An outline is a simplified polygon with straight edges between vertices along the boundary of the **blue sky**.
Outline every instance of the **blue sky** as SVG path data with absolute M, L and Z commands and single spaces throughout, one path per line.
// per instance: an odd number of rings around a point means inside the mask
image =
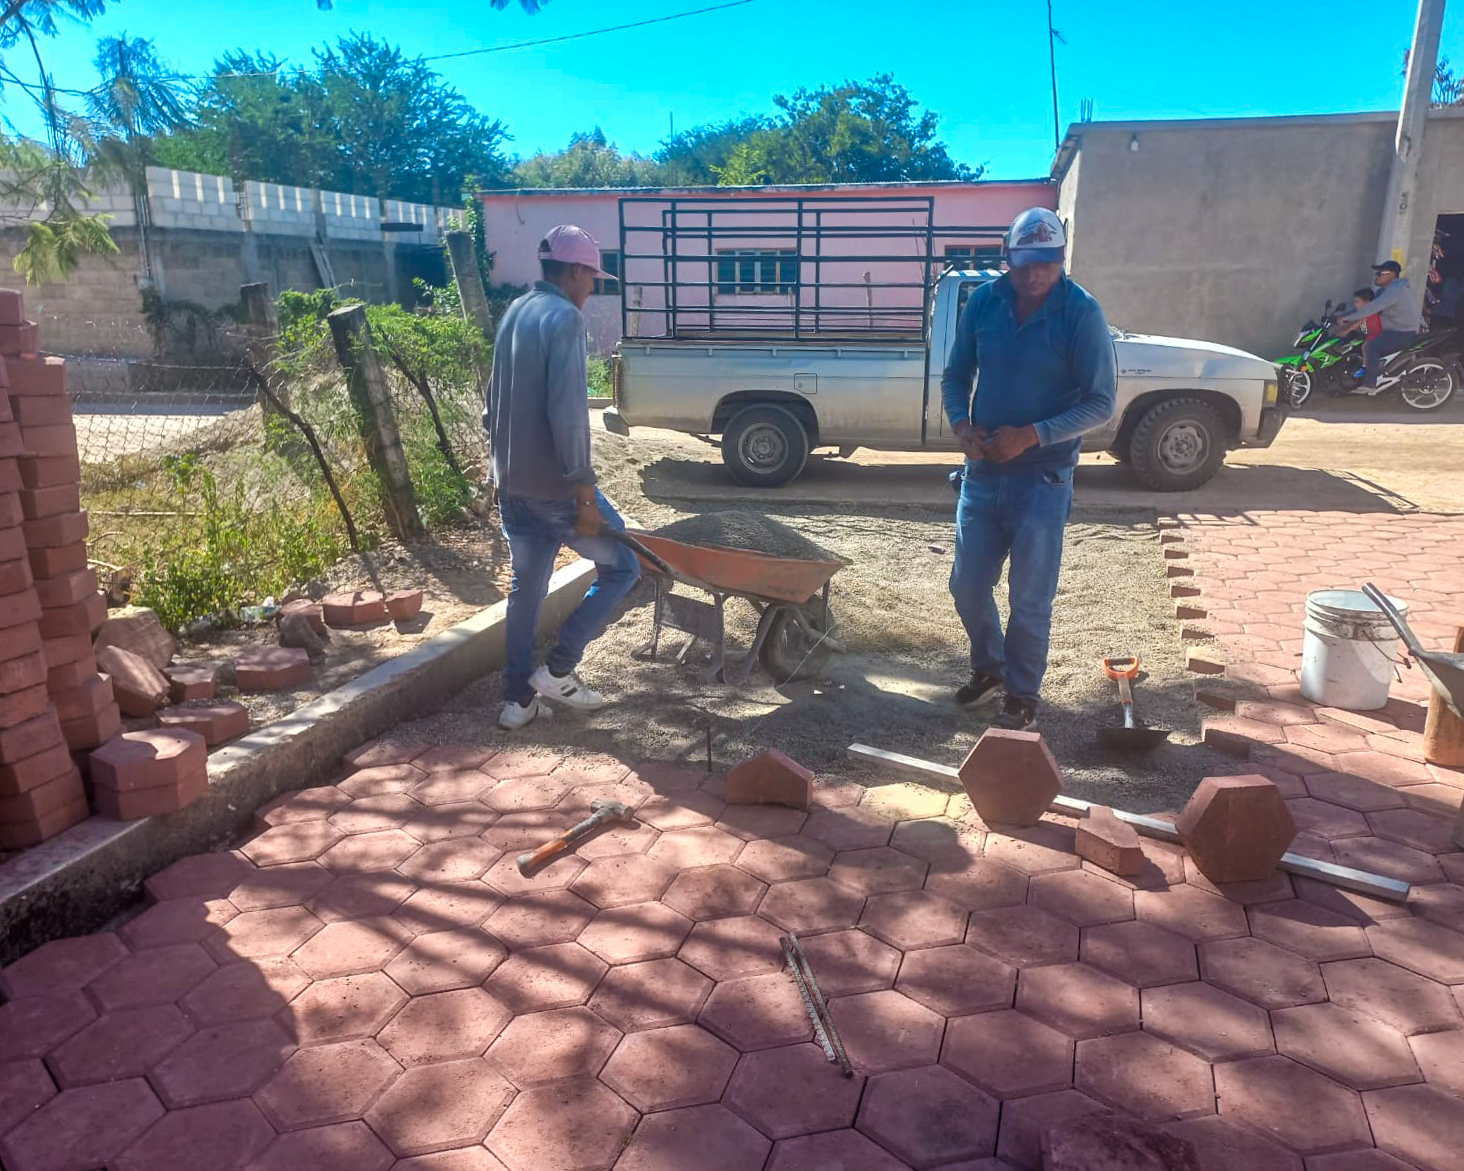
M 1053 152 L 1045 0 L 1008 0 L 1001 4 L 857 0 L 757 0 L 728 10 L 572 42 L 441 61 L 435 66 L 480 109 L 507 123 L 519 154 L 563 145 L 571 132 L 598 124 L 622 147 L 649 153 L 669 129 L 770 108 L 773 93 L 889 71 L 941 117 L 942 133 L 957 158 L 989 165 L 993 179 L 1045 175 Z M 1157 0 L 1101 3 L 1054 0 L 1054 22 L 1068 43 L 1057 47 L 1063 123 L 1076 119 L 1081 98 L 1092 98 L 1097 120 L 1357 111 L 1395 108 L 1401 88 L 1400 58 L 1411 37 L 1416 0 L 1377 0 L 1361 7 L 1311 0 L 1232 0 L 1216 6 Z M 181 72 L 202 73 L 228 48 L 267 49 L 296 63 L 309 63 L 311 47 L 351 30 L 366 30 L 425 56 L 568 34 L 698 8 L 718 0 L 646 0 L 633 4 L 586 0 L 548 0 L 539 15 L 493 10 L 485 0 L 336 0 L 334 12 L 319 13 L 313 0 L 119 0 L 89 28 L 71 24 L 46 49 L 57 85 L 84 88 L 96 82 L 90 62 L 97 34 L 124 32 L 153 39 L 161 56 Z M 1444 52 L 1464 64 L 1464 3 L 1456 3 L 1445 22 Z M 25 128 L 24 104 L 11 92 L 3 111 Z M 6 64 L 23 72 L 19 53 L 11 51 Z

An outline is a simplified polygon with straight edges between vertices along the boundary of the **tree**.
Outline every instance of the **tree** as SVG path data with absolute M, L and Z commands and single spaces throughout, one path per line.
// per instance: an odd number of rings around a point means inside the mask
M 1436 65 L 1435 76 L 1432 87 L 1432 106 L 1457 106 L 1464 105 L 1464 79 L 1457 75 L 1447 57 L 1440 57 Z
M 666 186 L 684 186 L 716 184 L 735 150 L 756 132 L 770 127 L 773 123 L 769 117 L 744 115 L 722 122 L 709 123 L 674 135 L 664 141 L 653 157 L 660 168 L 659 182 Z
M 659 184 L 659 169 L 653 160 L 639 155 L 621 153 L 598 126 L 591 131 L 573 134 L 566 149 L 558 152 L 537 154 L 516 164 L 511 175 L 513 184 L 520 187 L 547 187 L 576 188 L 654 186 Z

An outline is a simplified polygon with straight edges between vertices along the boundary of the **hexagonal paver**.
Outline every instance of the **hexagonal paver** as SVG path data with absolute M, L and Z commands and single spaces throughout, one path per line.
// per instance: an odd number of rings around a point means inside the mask
M 751 805 L 729 804 L 719 820 L 715 824 L 717 829 L 731 834 L 745 841 L 796 834 L 805 822 L 808 815 L 802 810 L 774 805 Z
M 1023 970 L 1019 977 L 1015 1005 L 1077 1039 L 1086 1039 L 1137 1028 L 1139 1023 L 1139 995 L 1136 989 L 1088 965 L 1075 963 Z
M 753 1128 L 721 1105 L 704 1105 L 652 1114 L 644 1118 L 615 1166 L 618 1171 L 660 1171 L 664 1169 L 697 1167 L 699 1171 L 739 1171 L 762 1166 L 772 1144 Z
M 929 1167 L 962 1159 L 977 1159 L 992 1153 L 996 1144 L 998 1107 L 994 1099 L 943 1067 L 930 1065 L 871 1077 L 858 1116 L 857 1127 L 897 1156 L 916 1167 Z
M 262 1019 L 272 1016 L 310 984 L 310 979 L 288 958 L 270 958 L 222 967 L 190 992 L 180 1003 L 201 1026 L 239 1020 Z
M 1251 908 L 1249 914 L 1252 936 L 1285 947 L 1318 962 L 1354 958 L 1370 954 L 1368 944 L 1361 929 L 1344 917 L 1302 900 L 1295 899 Z
M 739 854 L 736 863 L 738 868 L 767 883 L 822 876 L 826 873 L 835 853 L 826 846 L 801 835 L 800 836 L 750 841 Z
M 515 952 L 492 973 L 483 986 L 514 1015 L 582 1004 L 586 1001 L 608 969 L 607 964 L 578 943 L 563 943 Z
M 325 923 L 376 918 L 391 915 L 409 898 L 416 893 L 416 886 L 395 873 L 353 873 L 335 876 L 308 904 L 308 909 Z M 402 917 L 397 920 L 411 930 L 416 927 Z
M 393 918 L 415 932 L 424 933 L 453 927 L 464 928 L 481 926 L 491 914 L 502 906 L 504 900 L 480 881 L 439 886 L 412 892 L 392 914 Z M 405 884 L 405 880 L 393 875 L 379 875 L 374 877 L 393 880 Z
M 676 875 L 677 867 L 667 862 L 645 855 L 636 854 L 614 856 L 593 862 L 573 881 L 572 890 L 595 906 L 601 908 L 655 900 L 663 895 Z
M 351 794 L 336 786 L 319 786 L 284 794 L 256 810 L 256 819 L 266 826 L 280 825 L 295 821 L 325 820 L 333 813 L 350 804 Z
M 845 806 L 830 809 L 817 804 L 803 827 L 803 835 L 819 842 L 836 851 L 853 850 L 887 845 L 894 826 L 890 820 L 864 808 Z
M 1343 1007 L 1365 1013 L 1408 1035 L 1464 1026 L 1459 1007 L 1444 987 L 1384 960 L 1374 958 L 1343 961 L 1322 965 L 1322 974 L 1330 1000 Z
M 204 1027 L 176 1048 L 153 1069 L 151 1079 L 164 1103 L 171 1109 L 246 1096 L 271 1079 L 295 1050 L 295 1043 L 284 1028 L 273 1020 L 255 1020 Z
M 713 985 L 711 980 L 696 970 L 676 959 L 663 959 L 613 968 L 602 979 L 589 1000 L 589 1007 L 624 1032 L 691 1022 L 695 1019 Z
M 448 839 L 477 837 L 497 820 L 497 814 L 475 801 L 428 806 L 420 806 L 417 812 L 401 826 L 402 830 L 424 844 Z
M 278 1137 L 248 1166 L 247 1171 L 298 1171 L 304 1167 L 315 1171 L 387 1171 L 395 1161 L 395 1157 L 364 1123 L 356 1121 L 289 1133 Z
M 330 872 L 312 860 L 264 867 L 245 877 L 229 894 L 229 901 L 238 912 L 306 904 L 334 879 Z M 177 900 L 174 905 L 187 906 L 187 900 Z
M 864 902 L 863 896 L 827 878 L 812 878 L 773 884 L 760 905 L 760 916 L 781 927 L 794 932 L 814 932 L 854 926 L 858 921 Z
M 492 995 L 480 988 L 469 988 L 421 996 L 409 1001 L 377 1036 L 378 1042 L 404 1067 L 481 1056 L 512 1017 L 512 1013 Z
M 217 969 L 217 965 L 197 943 L 183 943 L 143 951 L 128 956 L 102 973 L 87 986 L 88 992 L 103 1012 L 171 1003 L 184 995 Z
M 64 1090 L 78 1086 L 144 1076 L 149 1069 L 190 1036 L 194 1030 L 193 1024 L 172 1004 L 112 1012 L 86 1026 L 50 1054 L 47 1060 L 58 1087 Z
M 1249 932 L 1244 906 L 1187 884 L 1160 891 L 1137 891 L 1134 896 L 1136 914 L 1139 920 L 1156 924 L 1195 941 L 1244 935 Z
M 519 872 L 515 853 L 505 853 L 489 867 L 482 877 L 483 882 L 499 893 L 507 897 L 568 888 L 585 868 L 588 862 L 574 854 L 564 854 L 527 877 Z
M 521 1089 L 552 1082 L 595 1076 L 620 1039 L 621 1032 L 584 1006 L 530 1014 L 514 1018 L 488 1050 L 488 1061 Z
M 736 866 L 721 864 L 684 871 L 675 878 L 661 901 L 694 921 L 752 914 L 768 889 L 767 885 Z
M 316 981 L 297 996 L 287 1009 L 279 1011 L 276 1016 L 302 1045 L 359 1039 L 374 1036 L 407 1001 L 407 994 L 394 982 L 379 971 Z
M 0 1065 L 0 1135 L 22 1122 L 57 1094 L 57 1089 L 44 1064 L 38 1058 Z
M 15 1061 L 43 1056 L 97 1018 L 96 1009 L 84 994 L 77 990 L 50 996 L 25 997 L 0 1005 L 0 1061 Z
M 1115 1036 L 1082 1041 L 1077 1045 L 1076 1088 L 1125 1111 L 1149 1121 L 1164 1121 L 1213 1113 L 1215 1101 L 1214 1087 L 1208 1063 L 1146 1032 L 1132 1032 Z
M 866 904 L 859 926 L 901 950 L 949 945 L 961 942 L 966 934 L 967 912 L 944 898 L 923 889 L 872 896 Z
M 500 815 L 480 836 L 509 855 L 533 851 L 577 824 L 573 816 L 557 809 L 519 811 Z
M 189 856 L 178 860 L 145 881 L 144 888 L 153 899 L 160 901 L 186 897 L 223 898 L 254 868 L 254 864 L 237 851 L 222 852 Z
M 807 1171 L 811 1168 L 848 1169 L 862 1171 L 907 1171 L 908 1165 L 855 1130 L 843 1129 L 793 1138 L 776 1142 L 765 1171 Z M 1001 1167 L 988 1168 L 981 1164 L 950 1165 L 958 1170 L 969 1167 L 971 1171 L 1006 1171 Z
M 62 1091 L 0 1139 L 0 1161 L 20 1167 L 68 1169 L 100 1166 L 117 1156 L 165 1112 L 145 1081 L 137 1078 Z
M 739 1058 L 735 1050 L 697 1025 L 680 1025 L 639 1032 L 626 1036 L 614 1050 L 600 1075 L 601 1080 L 638 1110 L 648 1112 L 697 1105 L 718 1101 Z
M 1150 923 L 1131 921 L 1088 928 L 1083 931 L 1080 948 L 1080 959 L 1140 988 L 1194 980 L 1198 975 L 1195 946 L 1190 940 Z
M 1359 1095 L 1296 1062 L 1279 1055 L 1217 1065 L 1214 1070 L 1220 1112 L 1245 1123 L 1302 1154 L 1319 1154 L 1368 1144 L 1370 1135 Z
M 1251 938 L 1239 938 L 1206 942 L 1199 944 L 1200 972 L 1206 981 L 1267 1009 L 1276 1009 L 1324 1000 L 1327 994 L 1319 967 L 1302 956 L 1264 941 Z
M 502 780 L 511 780 L 519 777 L 549 775 L 564 763 L 563 756 L 529 748 L 519 749 L 508 749 L 496 752 L 481 766 L 490 776 Z
M 1001 1123 L 996 1152 L 999 1157 L 1017 1167 L 1038 1167 L 1041 1163 L 1040 1139 L 1051 1127 L 1082 1116 L 1109 1109 L 1086 1094 L 1070 1089 L 1011 1101 L 1003 1106 Z
M 1190 1050 L 1212 1062 L 1265 1055 L 1273 1051 L 1272 1036 L 1267 1014 L 1251 1002 L 1236 997 L 1208 983 L 1194 982 L 1147 989 L 1141 994 L 1144 1028 L 1155 1035 Z
M 784 958 L 779 942 L 780 934 L 777 927 L 759 916 L 744 916 L 699 923 L 693 928 L 678 954 L 681 959 L 717 980 L 777 971 L 783 967 Z
M 448 930 L 424 933 L 413 938 L 386 967 L 386 974 L 411 995 L 469 987 L 481 983 L 508 955 L 507 949 L 496 939 L 479 928 L 456 928 Z
M 1319 800 L 1312 798 L 1298 798 L 1286 802 L 1299 831 L 1317 836 L 1329 841 L 1334 839 L 1369 833 L 1368 821 L 1359 813 L 1329 800 Z
M 134 951 L 188 942 L 199 942 L 213 935 L 217 928 L 237 915 L 238 909 L 227 899 L 192 897 L 170 900 L 152 905 L 118 928 L 117 933 L 126 945 Z
M 609 1171 L 637 1123 L 637 1113 L 624 1100 L 596 1080 L 581 1080 L 536 1088 L 519 1093 L 488 1135 L 486 1147 L 510 1168 Z
M 1457 849 L 1452 837 L 1452 827 L 1448 819 L 1411 809 L 1400 809 L 1369 813 L 1367 820 L 1372 832 L 1379 836 L 1422 851 L 1436 854 L 1452 852 Z
M 326 925 L 292 953 L 291 957 L 302 970 L 316 979 L 355 974 L 377 970 L 390 961 L 411 938 L 411 933 L 399 923 L 389 918 L 342 921 Z
M 484 926 L 493 936 L 515 951 L 557 943 L 573 941 L 594 917 L 597 907 L 571 891 L 558 890 L 506 898 L 503 903 L 485 922 Z
M 275 1132 L 256 1106 L 247 1099 L 207 1104 L 169 1112 L 109 1165 L 119 1171 L 167 1171 L 204 1166 L 239 1167 L 249 1162 L 274 1140 Z
M 443 745 L 427 749 L 411 761 L 415 767 L 430 772 L 482 768 L 495 754 L 493 749 L 482 745 Z
M 1025 1013 L 1007 1009 L 954 1019 L 947 1024 L 940 1061 L 1001 1100 L 1063 1089 L 1073 1082 L 1074 1041 Z
M 422 847 L 415 838 L 399 829 L 388 829 L 347 836 L 318 856 L 318 862 L 335 873 L 373 873 L 391 870 Z
M 627 823 L 614 823 L 589 837 L 580 840 L 575 847 L 575 855 L 586 862 L 619 855 L 647 852 L 659 837 L 659 831 L 638 821 Z M 570 801 L 576 796 L 573 790 L 565 800 Z M 559 809 L 567 808 L 562 801 Z
M 919 889 L 924 883 L 928 868 L 926 862 L 903 851 L 887 846 L 846 851 L 836 856 L 829 870 L 830 878 L 865 896 L 881 893 Z
M 945 1023 L 944 1018 L 899 992 L 890 990 L 833 999 L 828 1007 L 856 1072 L 871 1074 L 932 1064 L 937 1060 Z
M 864 1078 L 830 1078 L 825 1053 L 815 1044 L 795 1044 L 743 1055 L 738 1061 L 724 1098 L 725 1104 L 773 1140 L 851 1126 L 864 1088 Z
M 398 871 L 410 880 L 424 886 L 468 881 L 481 877 L 500 856 L 500 851 L 485 841 L 475 838 L 451 839 L 424 845 L 397 867 Z
M 245 960 L 287 956 L 325 925 L 315 916 L 302 907 L 286 907 L 240 914 L 221 927 L 218 935 L 207 938 L 202 944 L 217 962 L 225 964 Z
M 346 837 L 344 831 L 324 821 L 305 821 L 288 823 L 267 829 L 242 847 L 240 852 L 257 865 L 264 866 L 315 859 Z
M 1016 967 L 1056 964 L 1075 960 L 1078 954 L 1079 933 L 1077 928 L 1046 911 L 1031 906 L 1017 906 L 974 912 L 969 916 L 966 941 Z
M 384 1089 L 401 1073 L 401 1068 L 374 1040 L 364 1039 L 317 1046 L 298 1050 L 271 1080 L 255 1093 L 254 1100 L 277 1129 L 283 1131 L 359 1118 Z
M 367 1123 L 398 1156 L 406 1156 L 450 1149 L 482 1141 L 513 1098 L 514 1088 L 481 1058 L 421 1065 L 405 1071 L 376 1101 L 365 1116 Z
M 342 793 L 351 798 L 405 792 L 426 778 L 426 771 L 407 763 L 361 768 L 335 786 Z
M 333 813 L 328 819 L 329 823 L 346 834 L 353 834 L 399 828 L 420 813 L 424 812 L 424 807 L 405 793 L 386 793 L 355 798 L 344 808 Z
M 578 936 L 581 945 L 612 965 L 674 956 L 692 927 L 692 921 L 661 904 L 650 902 L 610 908 L 600 912 Z
M 677 870 L 693 867 L 733 863 L 743 847 L 743 839 L 713 826 L 700 826 L 663 832 L 648 852 L 648 856 Z
M 1407 1041 L 1396 1029 L 1355 1011 L 1329 1003 L 1279 1010 L 1271 1014 L 1278 1051 L 1356 1090 L 1370 1090 L 1415 1082 L 1422 1078 Z
M 726 808 L 725 801 L 704 792 L 685 792 L 672 795 L 658 795 L 646 800 L 637 811 L 637 819 L 660 831 L 673 831 L 699 826 L 708 826 L 722 816 Z
M 489 808 L 501 813 L 506 813 L 534 809 L 549 809 L 558 804 L 569 791 L 569 786 L 549 776 L 525 776 L 499 782 L 482 793 L 479 800 Z
M 1409 1041 L 1415 1060 L 1427 1081 L 1464 1098 L 1464 1029 L 1414 1036 Z
M 428 748 L 427 743 L 394 733 L 388 733 L 343 754 L 343 762 L 348 767 L 362 770 L 379 767 L 403 765 L 420 757 Z
M 1202 1171 L 1225 1171 L 1229 1167 L 1245 1168 L 1249 1171 L 1303 1171 L 1300 1158 L 1245 1126 L 1215 1115 L 1209 1115 L 1165 1126 L 1166 1131 L 1193 1144 L 1196 1149 Z M 1332 1166 L 1330 1160 L 1340 1156 L 1329 1156 L 1314 1162 L 1318 1171 L 1345 1171 L 1345 1165 Z M 1359 1164 L 1352 1171 L 1386 1171 L 1388 1169 Z
M 1026 875 L 1003 864 L 982 858 L 975 858 L 967 861 L 957 869 L 946 870 L 939 865 L 933 866 L 926 881 L 926 889 L 950 900 L 968 911 L 984 911 L 1002 907 L 1019 906 L 1025 902 L 1029 880 Z
M 1377 1145 L 1413 1165 L 1431 1171 L 1449 1171 L 1457 1165 L 1459 1151 L 1464 1148 L 1464 1103 L 1432 1086 L 1417 1085 L 1378 1091 L 1364 1095 L 1368 1119 Z
M 743 1052 L 798 1043 L 811 1039 L 812 1031 L 807 1012 L 795 983 L 790 976 L 780 973 L 722 981 L 715 986 L 699 1014 L 699 1023 Z
M 895 986 L 897 990 L 943 1016 L 952 1017 L 1010 1006 L 1014 995 L 1016 970 L 967 944 L 948 946 L 911 951 L 903 959 Z
M 1368 927 L 1366 931 L 1367 940 L 1378 957 L 1441 983 L 1456 984 L 1464 983 L 1464 934 L 1422 919 L 1404 918 Z
M 82 988 L 130 954 L 119 938 L 111 932 L 49 941 L 0 970 L 0 990 L 8 999 L 47 995 Z
M 494 780 L 485 773 L 475 769 L 444 769 L 432 772 L 423 780 L 412 786 L 407 793 L 420 803 L 429 806 L 462 802 L 477 799 L 486 793 L 494 784 Z
M 1004 827 L 1005 832 L 988 834 L 985 847 L 985 856 L 1030 876 L 1059 871 L 1080 869 L 1081 861 L 1076 852 L 1075 831 L 1068 827 L 1050 823 L 1039 824 L 1022 828 Z
M 990 728 L 978 740 L 960 767 L 960 780 L 982 820 L 1026 826 L 1035 823 L 1062 787 L 1061 773 L 1051 752 L 1039 733 Z
M 825 997 L 843 996 L 892 988 L 901 964 L 901 953 L 860 929 L 832 932 L 800 940 Z
M 1031 904 L 1047 910 L 1081 927 L 1120 922 L 1133 918 L 1133 895 L 1128 889 L 1086 869 L 1038 875 L 1031 880 L 1029 898 Z
M 1437 859 L 1434 855 L 1378 837 L 1369 836 L 1343 839 L 1333 844 L 1333 852 L 1338 863 L 1359 869 L 1364 869 L 1416 885 L 1422 885 L 1441 881 L 1444 876 Z

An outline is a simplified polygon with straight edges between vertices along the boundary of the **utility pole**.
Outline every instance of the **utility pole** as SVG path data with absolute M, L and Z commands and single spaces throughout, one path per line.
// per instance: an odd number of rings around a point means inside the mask
M 1439 49 L 1446 0 L 1420 0 L 1406 77 L 1377 248 L 1378 260 L 1393 259 L 1404 265 L 1411 234 L 1419 169 Z
M 1057 79 L 1055 59 L 1055 43 L 1061 37 L 1053 25 L 1052 0 L 1047 0 L 1047 7 L 1052 99 L 1054 126 L 1054 147 L 1055 151 L 1061 148 L 1061 135 Z

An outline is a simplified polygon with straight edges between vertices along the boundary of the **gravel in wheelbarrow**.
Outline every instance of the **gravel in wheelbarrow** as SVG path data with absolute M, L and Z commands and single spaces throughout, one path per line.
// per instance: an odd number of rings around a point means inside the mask
M 685 517 L 652 531 L 657 535 L 694 545 L 726 547 L 788 559 L 826 561 L 844 559 L 784 524 L 760 513 L 741 510 L 720 510 Z

